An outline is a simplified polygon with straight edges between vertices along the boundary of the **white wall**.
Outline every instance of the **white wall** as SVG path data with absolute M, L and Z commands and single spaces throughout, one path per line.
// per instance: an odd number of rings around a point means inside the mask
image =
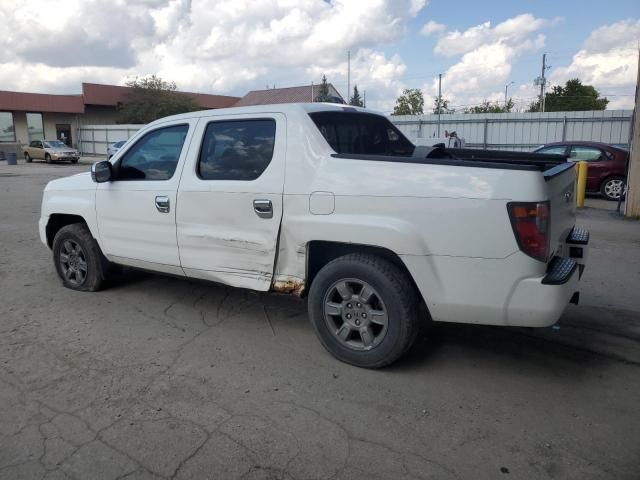
M 478 148 L 529 151 L 543 144 L 552 142 L 577 140 L 601 142 L 621 146 L 628 146 L 632 110 L 606 110 L 602 111 L 529 113 L 477 114 L 442 114 L 440 122 L 440 136 L 444 137 L 445 130 L 457 132 L 458 136 L 465 138 L 467 148 Z M 436 114 L 415 116 L 390 116 L 391 121 L 411 140 L 437 136 L 438 122 Z

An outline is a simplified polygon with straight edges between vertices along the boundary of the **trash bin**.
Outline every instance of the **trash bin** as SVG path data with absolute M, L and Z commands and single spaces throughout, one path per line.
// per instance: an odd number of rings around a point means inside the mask
M 16 153 L 12 152 L 8 152 L 6 155 L 8 165 L 17 165 L 17 157 Z

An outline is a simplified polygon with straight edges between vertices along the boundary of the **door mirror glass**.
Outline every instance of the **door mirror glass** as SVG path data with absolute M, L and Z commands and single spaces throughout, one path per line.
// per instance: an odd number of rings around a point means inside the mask
M 93 164 L 91 168 L 91 172 L 92 180 L 97 183 L 102 183 L 110 181 L 112 178 L 112 166 L 110 162 L 106 161 L 102 161 Z

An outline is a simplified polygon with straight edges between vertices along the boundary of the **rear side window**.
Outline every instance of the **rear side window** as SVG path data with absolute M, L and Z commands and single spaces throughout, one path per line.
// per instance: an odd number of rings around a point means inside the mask
M 377 115 L 358 112 L 316 112 L 309 115 L 325 139 L 334 151 L 341 154 L 353 154 L 399 156 L 412 156 L 415 147 L 387 118 Z
M 185 125 L 175 125 L 168 127 L 156 129 L 146 134 L 126 151 L 120 162 L 117 172 L 117 180 L 169 180 L 175 172 L 189 126 Z
M 273 156 L 276 130 L 276 122 L 272 119 L 256 119 L 254 120 L 242 120 L 211 122 L 207 126 L 201 148 L 197 169 L 198 176 L 204 180 L 241 180 L 248 181 L 257 179 L 264 171 L 270 163 Z
M 571 148 L 570 154 L 570 158 L 573 160 L 596 161 L 600 160 L 602 155 L 602 151 L 598 149 L 589 147 L 575 146 Z

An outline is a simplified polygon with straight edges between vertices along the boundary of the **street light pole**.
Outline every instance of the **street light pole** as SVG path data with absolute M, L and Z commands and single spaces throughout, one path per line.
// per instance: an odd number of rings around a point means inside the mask
M 441 117 L 442 101 L 441 88 L 442 78 L 442 74 L 439 74 L 438 89 L 438 108 L 437 115 L 438 113 L 437 122 L 437 133 L 438 139 L 440 136 L 440 121 Z
M 508 90 L 509 86 L 515 83 L 515 81 L 512 81 L 506 85 L 505 86 L 505 97 L 504 102 L 505 108 L 506 110 L 508 94 Z

